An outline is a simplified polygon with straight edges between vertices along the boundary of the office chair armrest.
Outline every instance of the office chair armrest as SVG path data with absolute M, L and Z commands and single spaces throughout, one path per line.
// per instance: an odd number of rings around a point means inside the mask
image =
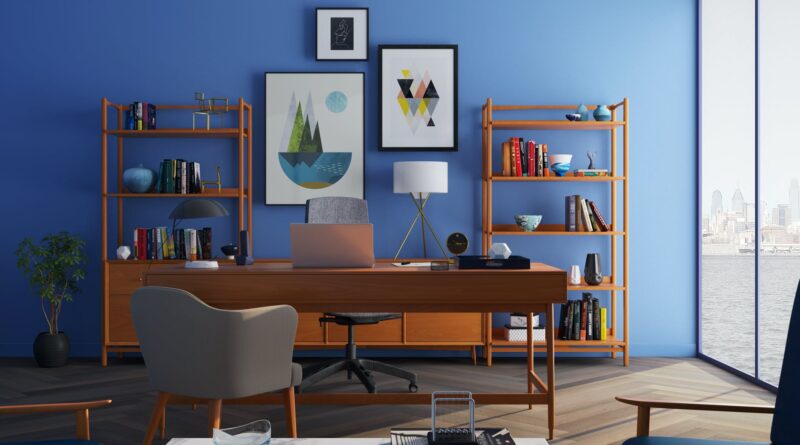
M 67 412 L 74 412 L 76 420 L 76 438 L 83 440 L 90 440 L 89 423 L 89 409 L 97 408 L 109 405 L 113 401 L 108 400 L 102 400 L 82 402 L 75 402 L 44 404 L 10 405 L 0 406 L 0 414 L 25 414 L 44 413 Z
M 679 409 L 686 410 L 699 410 L 725 412 L 735 412 L 758 413 L 770 414 L 774 412 L 774 406 L 719 403 L 667 401 L 655 400 L 632 399 L 623 397 L 614 397 L 617 401 L 638 407 L 637 428 L 637 436 L 649 436 L 650 412 L 651 408 Z

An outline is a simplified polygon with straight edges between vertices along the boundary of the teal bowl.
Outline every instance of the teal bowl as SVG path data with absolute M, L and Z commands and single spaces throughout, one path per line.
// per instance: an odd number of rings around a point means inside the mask
M 517 225 L 525 232 L 531 232 L 536 230 L 542 219 L 542 215 L 515 215 L 514 219 Z

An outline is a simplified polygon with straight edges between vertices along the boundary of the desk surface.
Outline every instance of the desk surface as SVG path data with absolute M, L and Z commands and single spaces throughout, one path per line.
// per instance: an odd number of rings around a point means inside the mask
M 332 438 L 324 439 L 312 438 L 296 439 L 274 438 L 270 441 L 270 445 L 390 445 L 391 443 L 388 439 L 370 438 Z M 207 438 L 199 439 L 176 438 L 169 441 L 167 445 L 213 445 L 213 439 Z M 516 445 L 547 445 L 547 440 L 540 438 L 514 438 Z
M 414 267 L 399 267 L 379 262 L 374 268 L 293 268 L 289 262 L 256 263 L 250 266 L 221 265 L 219 269 L 186 269 L 181 264 L 152 269 L 144 274 L 144 285 L 164 286 L 185 289 L 213 306 L 225 309 L 236 309 L 276 304 L 288 304 L 300 311 L 459 312 L 512 312 L 541 311 L 548 304 L 566 302 L 567 288 L 567 276 L 565 271 L 542 263 L 533 263 L 528 270 L 464 270 L 432 271 L 428 268 Z

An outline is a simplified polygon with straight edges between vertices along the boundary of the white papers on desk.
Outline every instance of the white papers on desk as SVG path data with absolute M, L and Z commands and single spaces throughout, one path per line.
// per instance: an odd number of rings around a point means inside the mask
M 393 262 L 392 265 L 398 267 L 428 267 L 428 269 L 431 265 L 431 262 Z

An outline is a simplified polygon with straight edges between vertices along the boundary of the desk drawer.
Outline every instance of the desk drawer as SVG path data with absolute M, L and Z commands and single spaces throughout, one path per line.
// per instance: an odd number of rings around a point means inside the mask
M 402 319 L 395 319 L 381 322 L 377 324 L 369 325 L 359 325 L 354 327 L 356 343 L 361 343 L 366 344 L 378 342 L 391 342 L 402 343 Z M 329 323 L 328 326 L 328 342 L 347 342 L 347 327 Z
M 137 342 L 134 325 L 133 325 L 130 307 L 131 294 L 109 294 L 109 318 L 108 322 L 109 342 Z
M 297 343 L 316 343 L 321 344 L 324 340 L 324 327 L 320 325 L 319 318 L 324 314 L 320 312 L 306 312 L 298 314 L 298 323 L 295 341 Z
M 482 313 L 416 313 L 406 313 L 406 333 L 408 342 L 428 342 L 432 343 L 443 342 L 467 342 L 482 343 Z
M 143 285 L 143 273 L 148 270 L 148 265 L 139 263 L 137 264 L 109 263 L 109 281 L 108 285 L 110 294 L 125 295 L 131 295 L 137 289 Z M 153 268 L 160 267 L 157 265 L 152 265 Z

